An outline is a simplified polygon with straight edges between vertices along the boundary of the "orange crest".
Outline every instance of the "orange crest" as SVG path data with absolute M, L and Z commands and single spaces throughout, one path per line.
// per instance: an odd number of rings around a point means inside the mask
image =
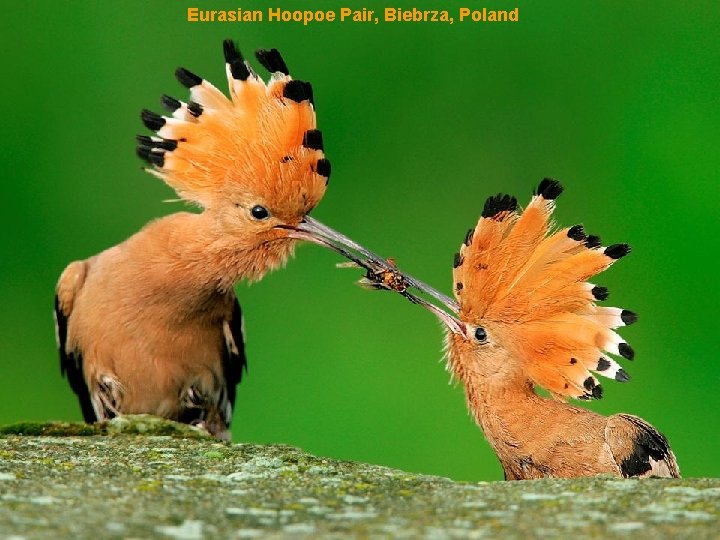
M 469 231 L 459 253 L 455 256 L 454 289 L 460 305 L 460 317 L 463 321 L 486 328 L 489 335 L 521 362 L 524 370 L 533 381 L 558 397 L 567 396 L 583 399 L 600 398 L 603 392 L 590 370 L 623 382 L 629 377 L 605 352 L 633 359 L 633 350 L 612 329 L 635 322 L 637 315 L 624 309 L 597 306 L 595 301 L 607 299 L 607 289 L 587 283 L 588 279 L 604 270 L 631 250 L 626 243 L 602 247 L 598 236 L 586 235 L 581 225 L 554 231 L 551 219 L 556 197 L 562 192 L 562 186 L 556 180 L 544 179 L 526 209 L 518 213 L 516 198 L 501 194 L 488 199 L 476 228 Z
M 316 205 L 323 196 L 330 173 L 330 162 L 324 158 L 322 136 L 317 128 L 311 83 L 291 79 L 284 61 L 277 50 L 257 50 L 256 56 L 260 63 L 273 74 L 267 84 L 258 77 L 242 56 L 232 41 L 226 40 L 224 46 L 230 99 L 209 82 L 183 68 L 176 70 L 177 79 L 190 90 L 190 100 L 186 103 L 164 95 L 161 102 L 173 115 L 164 117 L 144 109 L 141 116 L 143 123 L 158 136 L 138 136 L 138 155 L 153 166 L 148 171 L 161 178 L 183 198 L 209 208 L 218 199 L 242 198 L 249 194 L 263 194 L 274 202 L 276 213 L 282 214 L 284 204 L 304 207 L 287 209 L 292 212 L 307 211 Z

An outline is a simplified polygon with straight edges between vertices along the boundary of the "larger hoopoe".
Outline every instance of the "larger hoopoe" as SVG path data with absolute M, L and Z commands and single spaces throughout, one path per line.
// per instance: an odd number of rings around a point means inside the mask
M 607 299 L 607 289 L 586 281 L 629 253 L 629 246 L 621 243 L 602 248 L 599 237 L 586 234 L 581 225 L 556 230 L 550 218 L 562 187 L 556 180 L 544 179 L 524 212 L 518 213 L 516 198 L 503 194 L 488 199 L 476 228 L 469 230 L 454 260 L 453 287 L 458 302 L 445 302 L 457 317 L 400 288 L 387 287 L 389 270 L 370 271 L 364 281 L 382 288 L 392 288 L 432 311 L 445 324 L 448 370 L 464 384 L 468 406 L 502 464 L 506 479 L 585 476 L 606 473 L 627 477 L 659 476 L 680 477 L 677 461 L 665 437 L 643 419 L 623 413 L 606 417 L 565 402 L 567 397 L 581 400 L 600 399 L 603 391 L 593 372 L 624 383 L 630 377 L 608 354 L 632 360 L 635 352 L 613 329 L 636 322 L 637 314 L 623 309 L 597 306 L 595 302 Z M 553 399 L 542 398 L 534 391 L 537 385 L 549 391 Z
M 55 309 L 61 369 L 78 397 L 84 418 L 88 423 L 124 413 L 150 413 L 188 423 L 200 424 L 217 437 L 226 439 L 233 412 L 236 388 L 246 367 L 242 315 L 232 287 L 239 279 L 258 280 L 267 272 L 283 265 L 293 252 L 297 240 L 307 240 L 339 250 L 327 237 L 350 241 L 307 216 L 324 195 L 331 167 L 324 154 L 321 132 L 317 130 L 311 84 L 291 79 L 285 62 L 275 49 L 256 51 L 258 61 L 273 74 L 267 84 L 255 74 L 231 40 L 223 42 L 230 100 L 209 82 L 182 68 L 176 70 L 177 79 L 190 90 L 191 99 L 185 103 L 164 95 L 161 102 L 173 114 L 164 117 L 144 109 L 140 118 L 155 135 L 138 137 L 138 155 L 150 164 L 147 170 L 167 183 L 181 198 L 202 208 L 202 213 L 176 213 L 154 221 L 122 243 L 88 259 L 71 263 L 62 273 L 56 289 Z

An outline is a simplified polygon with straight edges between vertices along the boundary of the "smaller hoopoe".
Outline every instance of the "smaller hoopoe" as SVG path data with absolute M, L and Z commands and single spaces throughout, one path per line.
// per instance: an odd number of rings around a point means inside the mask
M 137 155 L 148 163 L 148 171 L 168 184 L 182 199 L 201 208 L 200 213 L 179 212 L 154 221 L 123 242 L 85 260 L 71 262 L 63 272 L 56 287 L 55 312 L 61 371 L 78 397 L 84 419 L 89 423 L 125 413 L 149 413 L 205 427 L 212 435 L 228 439 L 237 386 L 246 367 L 242 314 L 232 286 L 240 280 L 257 281 L 270 271 L 286 264 L 298 240 L 310 241 L 345 253 L 330 240 L 354 243 L 308 216 L 324 196 L 331 168 L 324 154 L 323 138 L 317 127 L 311 83 L 292 79 L 285 62 L 276 49 L 256 51 L 256 58 L 272 74 L 267 84 L 253 70 L 230 39 L 223 43 L 229 89 L 229 98 L 208 81 L 181 67 L 175 72 L 178 79 L 191 93 L 187 103 L 164 95 L 161 101 L 169 113 L 166 117 L 144 109 L 140 119 L 155 134 L 138 136 Z
M 458 302 L 444 302 L 457 317 L 395 285 L 407 281 L 407 276 L 385 268 L 376 269 L 375 262 L 360 264 L 370 270 L 362 282 L 377 288 L 392 289 L 432 311 L 445 324 L 448 370 L 464 384 L 468 406 L 502 464 L 506 479 L 585 476 L 607 473 L 625 477 L 661 476 L 680 477 L 677 461 L 665 437 L 642 418 L 621 413 L 606 417 L 566 403 L 566 397 L 582 400 L 601 399 L 603 390 L 593 373 L 624 383 L 630 377 L 610 355 L 632 360 L 635 352 L 613 329 L 636 322 L 636 314 L 628 310 L 596 305 L 609 296 L 606 288 L 586 282 L 631 251 L 627 243 L 602 247 L 599 236 L 587 235 L 581 225 L 556 230 L 551 220 L 556 198 L 563 192 L 560 183 L 551 179 L 542 180 L 529 205 L 520 214 L 515 197 L 500 195 L 488 198 L 476 228 L 469 230 L 454 260 L 453 287 Z M 553 399 L 543 398 L 534 391 L 539 386 L 549 391 Z

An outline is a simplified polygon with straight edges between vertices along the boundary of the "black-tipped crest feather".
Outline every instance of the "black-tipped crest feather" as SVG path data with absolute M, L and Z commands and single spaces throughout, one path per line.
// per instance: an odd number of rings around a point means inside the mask
M 154 152 L 150 147 L 141 145 L 136 148 L 136 153 L 139 158 L 145 161 L 150 164 L 155 165 L 159 167 L 163 167 L 164 163 L 164 154 L 161 152 Z
M 187 88 L 191 88 L 202 83 L 202 78 L 196 75 L 188 70 L 181 67 L 176 70 L 175 75 L 178 81 Z
M 611 365 L 610 361 L 607 359 L 603 357 L 601 357 L 598 361 L 597 367 L 596 367 L 595 371 L 601 372 L 607 370 Z
M 181 102 L 178 100 L 167 95 L 161 95 L 161 105 L 165 108 L 170 112 L 174 112 L 181 107 Z
M 154 139 L 150 137 L 145 135 L 140 135 L 136 136 L 137 143 L 141 146 L 145 146 L 149 148 L 156 148 L 171 151 L 176 150 L 178 142 L 176 140 L 168 139 L 152 140 Z
M 223 49 L 226 62 L 230 67 L 231 74 L 234 79 L 242 81 L 246 81 L 250 75 L 250 71 L 245 63 L 242 55 L 232 40 L 227 39 L 223 41 Z
M 325 158 L 321 158 L 323 159 L 318 160 L 316 167 L 316 172 L 322 176 L 329 178 L 331 173 L 331 165 L 329 160 Z
M 141 119 L 145 126 L 149 129 L 153 131 L 157 131 L 165 125 L 166 121 L 163 117 L 147 109 L 143 109 L 141 112 Z
M 622 342 L 618 346 L 619 354 L 625 358 L 629 360 L 633 360 L 635 355 L 634 351 L 631 346 L 627 343 Z
M 292 80 L 287 83 L 283 89 L 283 96 L 296 102 L 300 103 L 305 100 L 308 100 L 309 102 L 314 104 L 312 87 L 310 83 L 308 82 L 297 80 Z
M 458 252 L 454 254 L 453 263 L 453 268 L 456 268 L 460 266 L 463 262 L 463 258 L 461 254 L 461 253 Z
M 568 229 L 567 236 L 572 239 L 578 241 L 582 241 L 586 240 L 587 236 L 584 229 L 583 225 L 579 224 L 573 226 Z
M 600 286 L 596 286 L 590 291 L 595 299 L 602 301 L 606 300 L 609 296 L 609 290 L 605 287 Z
M 616 260 L 621 258 L 627 255 L 632 250 L 628 244 L 614 244 L 607 247 L 604 253 L 609 257 Z
M 588 235 L 584 242 L 586 247 L 590 249 L 595 249 L 601 247 L 602 244 L 601 239 L 598 235 Z
M 302 145 L 307 148 L 315 150 L 324 150 L 323 138 L 321 131 L 316 129 L 312 129 L 305 132 L 303 139 Z
M 464 239 L 464 245 L 469 246 L 471 243 L 475 232 L 474 228 L 470 228 L 467 232 Z
M 621 319 L 626 326 L 633 324 L 638 320 L 638 315 L 634 312 L 627 310 L 623 309 L 621 313 Z
M 203 110 L 203 109 L 202 105 L 196 102 L 192 101 L 190 101 L 187 105 L 187 109 L 193 116 L 197 118 L 198 117 L 202 114 Z
M 278 50 L 273 48 L 274 49 L 259 49 L 255 51 L 255 55 L 259 62 L 271 73 L 279 72 L 285 75 L 289 75 L 289 71 L 283 59 Z
M 552 200 L 557 198 L 563 191 L 563 187 L 560 182 L 554 179 L 550 178 L 544 178 L 540 183 L 536 191 L 536 195 L 540 195 L 547 200 Z
M 517 200 L 515 197 L 505 194 L 498 194 L 488 198 L 485 202 L 482 214 L 482 218 L 492 218 L 502 212 L 511 212 L 517 210 Z

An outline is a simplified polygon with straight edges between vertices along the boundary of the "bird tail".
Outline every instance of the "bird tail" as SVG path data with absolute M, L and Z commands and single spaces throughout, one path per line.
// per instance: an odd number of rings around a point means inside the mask
M 523 362 L 523 368 L 533 382 L 549 390 L 556 398 L 600 399 L 603 390 L 592 372 L 623 382 L 629 379 L 628 375 L 610 355 L 633 359 L 634 350 L 613 330 L 637 321 L 637 314 L 624 309 L 598 306 L 597 302 L 607 299 L 607 289 L 588 282 L 590 278 L 606 269 L 630 251 L 628 244 L 615 244 L 603 248 L 599 237 L 587 234 L 581 225 L 555 230 L 551 219 L 556 199 L 564 190 L 558 181 L 546 179 L 541 182 L 525 211 L 518 212 L 516 198 L 500 194 L 488 199 L 476 228 L 469 231 L 455 260 L 454 281 L 462 319 L 490 323 L 502 337 L 503 345 Z
M 179 82 L 190 90 L 190 100 L 184 102 L 166 95 L 161 98 L 161 103 L 170 113 L 163 116 L 146 109 L 141 112 L 141 120 L 154 135 L 137 137 L 137 155 L 149 164 L 148 171 L 164 180 L 183 198 L 206 207 L 212 204 L 214 197 L 255 184 L 267 184 L 271 179 L 281 177 L 285 184 L 302 184 L 314 191 L 324 192 L 330 170 L 329 162 L 324 158 L 322 136 L 316 128 L 313 92 L 310 83 L 292 79 L 284 61 L 276 49 L 255 51 L 256 58 L 272 75 L 267 84 L 256 74 L 231 40 L 225 40 L 223 44 L 229 88 L 229 98 L 208 81 L 183 68 L 178 68 L 175 74 Z

